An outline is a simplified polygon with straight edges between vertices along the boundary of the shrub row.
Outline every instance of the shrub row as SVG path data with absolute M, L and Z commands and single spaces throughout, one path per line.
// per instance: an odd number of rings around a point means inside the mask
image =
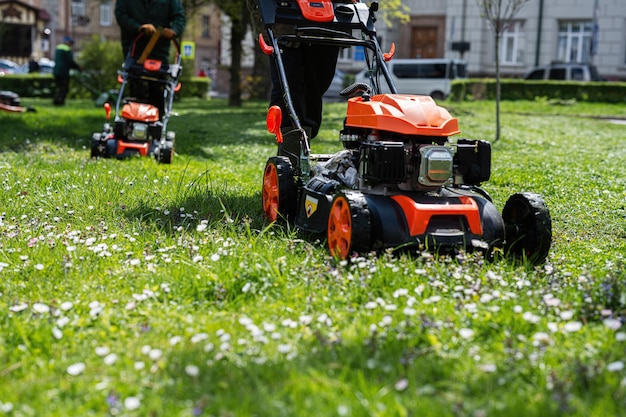
M 501 84 L 501 100 L 533 100 L 540 98 L 581 101 L 586 102 L 626 103 L 626 82 L 586 82 L 564 81 L 535 81 L 515 79 L 502 79 Z M 458 101 L 467 100 L 494 100 L 496 96 L 496 79 L 469 79 L 465 80 L 454 80 L 450 99 Z
M 52 98 L 55 88 L 55 82 L 52 75 L 27 74 L 29 75 L 10 75 L 0 76 L 0 91 L 12 91 L 16 93 L 21 97 L 42 98 Z M 203 98 L 208 96 L 211 80 L 207 77 L 191 77 L 181 80 L 182 87 L 177 94 L 177 97 L 198 97 Z M 89 78 L 77 73 L 71 77 L 69 98 L 89 98 L 96 99 L 99 95 L 106 91 L 99 91 L 89 84 Z

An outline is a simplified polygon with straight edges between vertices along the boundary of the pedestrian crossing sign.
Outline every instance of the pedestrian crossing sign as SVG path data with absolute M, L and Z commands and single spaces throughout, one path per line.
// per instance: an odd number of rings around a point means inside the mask
M 191 41 L 184 41 L 182 42 L 181 43 L 181 50 L 182 58 L 187 59 L 194 59 L 195 57 L 195 42 Z

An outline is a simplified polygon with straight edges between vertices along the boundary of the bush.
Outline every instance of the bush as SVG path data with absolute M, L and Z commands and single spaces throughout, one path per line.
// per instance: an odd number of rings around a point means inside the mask
M 95 98 L 103 92 L 118 88 L 117 77 L 117 71 L 122 68 L 124 61 L 120 41 L 115 41 L 103 40 L 97 35 L 93 35 L 91 39 L 85 43 L 77 58 L 77 60 L 84 69 L 77 77 L 78 83 L 73 83 L 74 87 L 72 93 L 74 97 L 85 97 L 85 95 Z
M 563 81 L 533 81 L 517 79 L 503 79 L 501 83 L 501 100 L 533 100 L 540 97 L 549 99 L 570 100 L 585 102 L 626 103 L 626 83 L 618 82 L 585 82 Z M 450 99 L 458 101 L 469 100 L 495 100 L 496 84 L 495 79 L 468 79 L 453 81 Z

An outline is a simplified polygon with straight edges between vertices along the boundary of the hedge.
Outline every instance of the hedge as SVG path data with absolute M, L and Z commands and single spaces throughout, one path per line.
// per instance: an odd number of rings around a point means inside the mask
M 514 79 L 501 79 L 501 100 L 534 100 L 538 98 L 570 100 L 585 102 L 626 103 L 626 82 L 586 82 L 564 81 L 542 81 Z M 458 101 L 465 100 L 494 100 L 496 93 L 496 79 L 468 79 L 466 80 L 455 80 L 452 84 L 450 99 Z
M 53 76 L 48 74 L 30 74 L 26 75 L 8 75 L 0 76 L 0 91 L 11 91 L 16 93 L 22 98 L 26 97 L 37 98 L 51 98 L 55 89 L 55 84 Z M 207 77 L 192 77 L 181 80 L 182 88 L 176 93 L 178 97 L 194 97 L 207 98 L 210 87 L 211 80 Z M 71 77 L 69 98 L 91 98 L 95 100 L 104 91 L 96 91 L 90 86 L 84 77 L 79 74 L 76 74 Z

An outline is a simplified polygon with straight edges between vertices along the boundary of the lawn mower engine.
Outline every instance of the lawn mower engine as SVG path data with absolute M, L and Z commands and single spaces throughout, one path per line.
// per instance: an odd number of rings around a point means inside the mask
M 311 178 L 303 183 L 294 216 L 295 225 L 306 232 L 326 234 L 330 253 L 344 259 L 352 254 L 391 248 L 417 248 L 434 252 L 467 251 L 481 250 L 490 256 L 501 248 L 543 262 L 550 245 L 551 231 L 548 211 L 540 197 L 529 193 L 517 194 L 509 200 L 501 216 L 488 195 L 479 185 L 490 178 L 491 164 L 491 148 L 488 142 L 481 140 L 458 139 L 454 144 L 448 138 L 459 133 L 457 120 L 429 97 L 394 94 L 382 94 L 370 98 L 366 95 L 349 99 L 346 119 L 340 135 L 344 150 L 314 165 Z M 297 188 L 289 158 L 275 157 L 278 187 L 286 195 Z M 277 200 L 285 214 L 289 212 L 289 202 Z

